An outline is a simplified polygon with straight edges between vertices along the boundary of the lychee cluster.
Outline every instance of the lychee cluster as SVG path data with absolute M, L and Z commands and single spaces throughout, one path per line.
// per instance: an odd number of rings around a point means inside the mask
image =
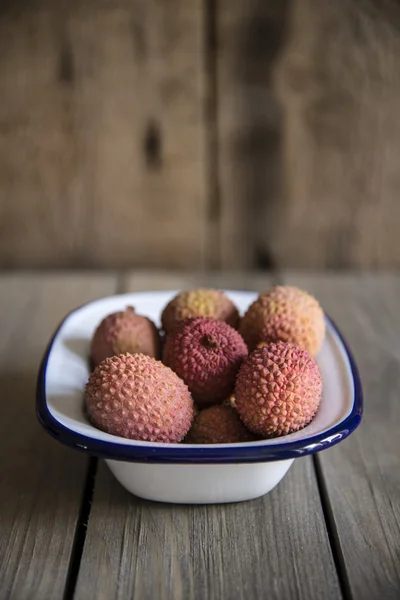
M 138 314 L 130 307 L 105 317 L 93 334 L 90 356 L 94 368 L 85 387 L 85 412 L 94 426 L 110 434 L 141 441 L 196 444 L 240 443 L 289 434 L 306 426 L 314 418 L 320 403 L 322 392 L 322 379 L 315 357 L 322 345 L 325 333 L 324 314 L 316 299 L 300 289 L 287 286 L 279 286 L 259 295 L 240 320 L 239 311 L 230 298 L 222 291 L 203 289 L 181 292 L 166 305 L 161 315 L 162 331 L 146 317 Z M 160 338 L 166 338 L 161 350 Z

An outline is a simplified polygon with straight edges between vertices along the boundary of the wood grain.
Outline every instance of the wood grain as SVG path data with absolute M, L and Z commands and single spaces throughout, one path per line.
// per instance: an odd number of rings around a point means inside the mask
M 205 83 L 203 59 L 203 4 L 201 0 L 171 0 L 167 3 L 160 0 L 107 1 L 77 0 L 69 3 L 40 0 L 32 7 L 25 3 L 6 3 L 0 14 L 0 267 L 142 266 L 203 267 L 207 252 L 208 203 L 204 159 L 206 153 L 204 120 Z
M 266 290 L 271 285 L 274 280 L 273 276 L 265 273 L 250 270 L 246 271 L 201 272 L 154 271 L 136 270 L 126 273 L 123 282 L 124 288 L 129 291 L 173 290 L 194 289 L 200 287 L 209 287 L 217 289 L 223 289 L 257 291 L 260 292 Z
M 271 600 L 300 598 L 316 600 L 320 598 L 337 599 L 341 597 L 328 542 L 311 459 L 299 459 L 285 478 L 274 491 L 258 500 L 227 505 L 183 506 L 152 503 L 130 496 L 115 480 L 103 463 L 99 468 L 86 541 L 76 591 L 76 600 L 115 598 L 119 600 L 138 597 L 144 600 L 240 600 L 261 598 L 267 592 Z
M 102 463 L 98 472 L 83 555 L 77 584 L 75 600 L 140 598 L 144 600 L 256 600 L 267 595 L 272 600 L 303 598 L 309 600 L 324 598 L 337 599 L 341 597 L 328 539 L 311 458 L 298 459 L 278 488 L 268 495 L 252 502 L 210 506 L 178 506 L 147 502 L 129 495 L 116 481 Z M 133 273 L 126 280 L 126 290 L 183 288 L 188 286 L 211 285 L 253 289 L 264 289 L 271 284 L 271 278 L 259 276 L 231 274 L 227 277 L 216 274 L 209 276 Z
M 400 266 L 397 226 L 400 217 L 398 161 L 400 125 L 397 117 L 400 93 L 400 8 L 397 2 L 331 0 L 190 0 L 73 0 L 69 2 L 38 0 L 34 3 L 2 1 L 0 21 L 0 267 L 115 267 L 200 268 L 299 267 L 317 268 Z
M 400 54 L 400 7 L 396 2 L 307 0 L 263 2 L 219 0 L 216 14 L 217 28 L 217 91 L 219 188 L 221 209 L 221 250 L 223 267 L 271 266 L 317 268 L 400 266 L 397 224 L 400 218 L 398 161 L 400 77 L 397 65 Z
M 307 289 L 316 295 L 334 319 L 352 348 L 359 366 L 365 394 L 365 413 L 361 426 L 348 440 L 321 454 L 318 458 L 328 496 L 328 504 L 338 539 L 339 554 L 344 564 L 345 574 L 352 598 L 396 600 L 400 597 L 400 445 L 398 432 L 400 427 L 400 329 L 399 314 L 400 276 L 387 274 L 364 275 L 317 275 L 288 273 L 283 280 Z
M 400 127 L 397 116 L 400 94 L 400 76 L 397 64 L 400 53 L 400 6 L 394 2 L 379 3 L 372 0 L 360 2 L 317 0 L 295 0 L 290 5 L 285 42 L 274 69 L 274 88 L 284 113 L 282 168 L 284 189 L 278 210 L 272 211 L 265 205 L 264 218 L 259 221 L 264 228 L 265 245 L 269 246 L 277 264 L 293 268 L 396 267 L 400 265 L 397 224 L 400 217 L 400 205 L 398 201 L 399 177 L 397 156 Z
M 70 2 L 38 0 L 33 4 L 21 1 L 1 3 L 0 21 L 0 267 L 152 267 L 185 268 L 298 267 L 319 268 L 400 266 L 397 225 L 400 218 L 398 159 L 400 126 L 397 116 L 400 94 L 398 59 L 400 55 L 400 8 L 397 2 L 306 0 L 189 0 L 74 0 Z
M 40 360 L 51 334 L 67 311 L 92 298 L 115 291 L 116 278 L 111 276 L 73 275 L 54 275 L 24 276 L 13 275 L 0 277 L 0 321 L 2 334 L 0 340 L 0 385 L 2 405 L 0 423 L 0 597 L 5 600 L 52 600 L 62 597 L 68 571 L 87 467 L 87 458 L 64 447 L 50 438 L 39 425 L 35 413 L 35 389 L 37 372 Z
M 257 0 L 231 2 L 230 0 L 219 0 L 216 17 L 217 27 L 217 47 L 216 64 L 217 74 L 219 187 L 221 208 L 221 264 L 223 268 L 236 268 L 254 266 L 271 267 L 268 236 L 274 226 L 264 214 L 282 198 L 280 190 L 282 175 L 280 171 L 281 159 L 282 113 L 273 87 L 272 74 L 276 56 L 281 47 L 288 2 L 261 2 Z

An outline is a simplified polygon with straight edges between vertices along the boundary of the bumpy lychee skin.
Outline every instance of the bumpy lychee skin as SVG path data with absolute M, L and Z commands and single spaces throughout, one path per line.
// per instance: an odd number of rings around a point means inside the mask
M 192 398 L 186 385 L 173 371 L 155 359 L 141 354 L 124 354 L 105 359 L 91 374 L 85 389 L 85 401 L 86 413 L 91 423 L 99 429 L 113 435 L 142 441 L 175 443 L 182 441 L 190 428 L 194 415 Z
M 317 300 L 306 292 L 295 287 L 287 286 L 278 286 L 259 296 L 257 300 L 251 305 L 241 320 L 239 330 L 251 351 L 263 342 L 282 341 L 295 344 L 305 349 L 314 357 L 321 348 L 325 334 L 325 328 L 324 313 Z
M 243 363 L 237 376 L 235 391 L 235 401 L 237 410 L 242 421 L 252 432 L 267 437 L 274 437 L 288 434 L 301 429 L 311 422 L 315 415 L 320 404 L 322 391 L 322 378 L 317 363 L 308 352 L 293 344 L 287 344 L 283 342 L 277 342 L 266 345 L 253 351 Z
M 227 323 L 235 328 L 239 325 L 239 314 L 238 310 L 232 301 L 222 292 L 217 290 L 200 288 L 195 290 L 181 292 L 167 304 L 163 311 L 161 319 L 163 328 L 166 333 L 171 332 L 183 319 L 198 317 L 210 317 Z
M 92 338 L 91 345 L 90 355 L 92 366 L 96 366 L 107 357 L 123 353 L 140 353 L 155 357 L 159 357 L 160 347 L 160 342 L 158 330 L 152 321 L 146 317 L 136 314 L 132 307 L 127 307 L 126 310 L 111 314 L 104 318 L 97 328 Z
M 247 356 L 248 352 L 245 342 L 237 331 L 224 322 L 209 318 L 194 318 L 183 321 L 180 326 L 167 335 L 163 356 L 164 363 L 170 367 L 180 377 L 185 381 L 195 400 L 203 405 L 217 403 L 227 398 L 234 388 L 236 374 L 243 360 Z
M 240 419 L 237 412 L 233 407 L 226 404 L 222 404 L 205 408 L 196 415 L 193 421 L 191 429 L 185 439 L 185 443 L 192 444 L 212 444 L 237 443 L 253 441 L 257 438 L 244 425 Z

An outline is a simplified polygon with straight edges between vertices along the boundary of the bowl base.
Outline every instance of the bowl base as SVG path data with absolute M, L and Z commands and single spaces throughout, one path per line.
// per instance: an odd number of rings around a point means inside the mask
M 105 460 L 111 471 L 124 488 L 136 496 L 146 499 L 160 502 L 184 504 L 211 504 L 237 502 L 245 501 L 259 497 L 269 492 L 279 483 L 290 467 L 294 459 L 259 463 L 221 464 L 159 464 L 139 463 Z

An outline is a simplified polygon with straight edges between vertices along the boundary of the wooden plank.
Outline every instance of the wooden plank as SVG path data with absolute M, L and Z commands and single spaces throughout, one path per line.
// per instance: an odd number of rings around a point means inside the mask
M 38 424 L 35 413 L 35 389 L 37 372 L 40 360 L 50 336 L 65 313 L 78 305 L 95 297 L 112 293 L 117 285 L 115 276 L 85 274 L 60 276 L 51 275 L 0 276 L 0 321 L 2 334 L 0 340 L 0 387 L 1 391 L 0 449 L 0 597 L 5 600 L 51 600 L 62 597 L 67 576 L 88 462 L 85 456 L 68 449 L 51 439 Z
M 397 160 L 400 127 L 397 117 L 400 89 L 400 76 L 396 66 L 400 52 L 399 22 L 400 10 L 398 3 L 350 2 L 346 0 L 295 0 L 291 5 L 284 46 L 276 64 L 274 77 L 276 93 L 285 114 L 282 165 L 285 181 L 279 212 L 275 212 L 265 238 L 272 248 L 277 264 L 291 268 L 396 267 L 400 265 L 397 224 L 400 218 Z M 268 223 L 268 211 L 263 222 Z
M 0 266 L 47 267 L 81 266 L 120 267 L 127 265 L 185 267 L 199 268 L 203 266 L 207 250 L 208 203 L 204 159 L 206 153 L 204 116 L 205 82 L 203 59 L 203 0 L 171 0 L 167 3 L 159 0 L 74 0 L 70 3 L 39 0 L 34 7 L 15 8 L 9 3 L 0 16 L 0 211 Z
M 224 268 L 236 268 L 253 266 L 272 267 L 273 259 L 269 246 L 269 236 L 274 225 L 271 219 L 281 200 L 281 161 L 282 116 L 280 106 L 277 100 L 272 77 L 276 56 L 281 47 L 288 7 L 288 2 L 261 2 L 257 0 L 219 0 L 216 5 L 217 69 L 217 93 L 219 186 L 221 210 L 221 263 Z
M 169 271 L 165 270 L 161 271 L 136 270 L 133 272 L 127 272 L 124 279 L 124 286 L 126 290 L 133 291 L 172 290 L 191 289 L 199 287 L 209 287 L 217 289 L 245 290 L 261 292 L 270 286 L 273 279 L 269 276 L 260 272 L 245 271 L 203 272 L 185 272 Z
M 329 547 L 311 460 L 298 459 L 277 489 L 258 500 L 219 506 L 183 506 L 152 503 L 132 497 L 118 484 L 103 463 L 99 468 L 95 492 L 75 598 L 77 600 L 95 600 L 138 598 L 145 600 L 255 600 L 266 595 L 272 600 L 305 598 L 314 599 L 323 598 L 334 599 L 341 598 Z
M 217 93 L 219 188 L 220 192 L 222 265 L 228 267 L 277 265 L 283 268 L 360 267 L 399 266 L 398 228 L 400 205 L 398 201 L 398 164 L 400 125 L 397 116 L 400 92 L 400 74 L 397 66 L 400 53 L 400 6 L 394 2 L 383 3 L 319 0 L 268 1 L 250 0 L 218 0 L 217 7 Z
M 267 592 L 271 600 L 306 598 L 340 599 L 341 595 L 330 549 L 311 458 L 298 459 L 278 487 L 268 495 L 252 502 L 210 506 L 180 506 L 146 502 L 128 494 L 116 481 L 102 463 L 99 468 L 76 591 L 75 600 L 140 598 L 144 600 L 234 600 L 263 598 Z M 248 273 L 241 281 L 238 273 L 226 278 L 220 274 L 209 276 L 141 274 L 133 273 L 127 280 L 126 289 L 130 290 L 213 285 L 218 281 L 220 287 L 265 289 L 273 281 L 268 276 L 255 277 L 253 287 Z
M 362 425 L 349 439 L 329 450 L 318 455 L 318 459 L 328 497 L 327 501 L 339 545 L 338 554 L 344 565 L 346 579 L 353 598 L 396 600 L 400 597 L 400 446 L 398 433 L 400 426 L 400 369 L 400 325 L 399 318 L 400 276 L 387 274 L 373 275 L 320 275 L 308 274 L 298 275 L 288 273 L 284 281 L 299 285 L 315 294 L 334 319 L 352 348 L 359 366 L 365 394 L 365 412 Z

